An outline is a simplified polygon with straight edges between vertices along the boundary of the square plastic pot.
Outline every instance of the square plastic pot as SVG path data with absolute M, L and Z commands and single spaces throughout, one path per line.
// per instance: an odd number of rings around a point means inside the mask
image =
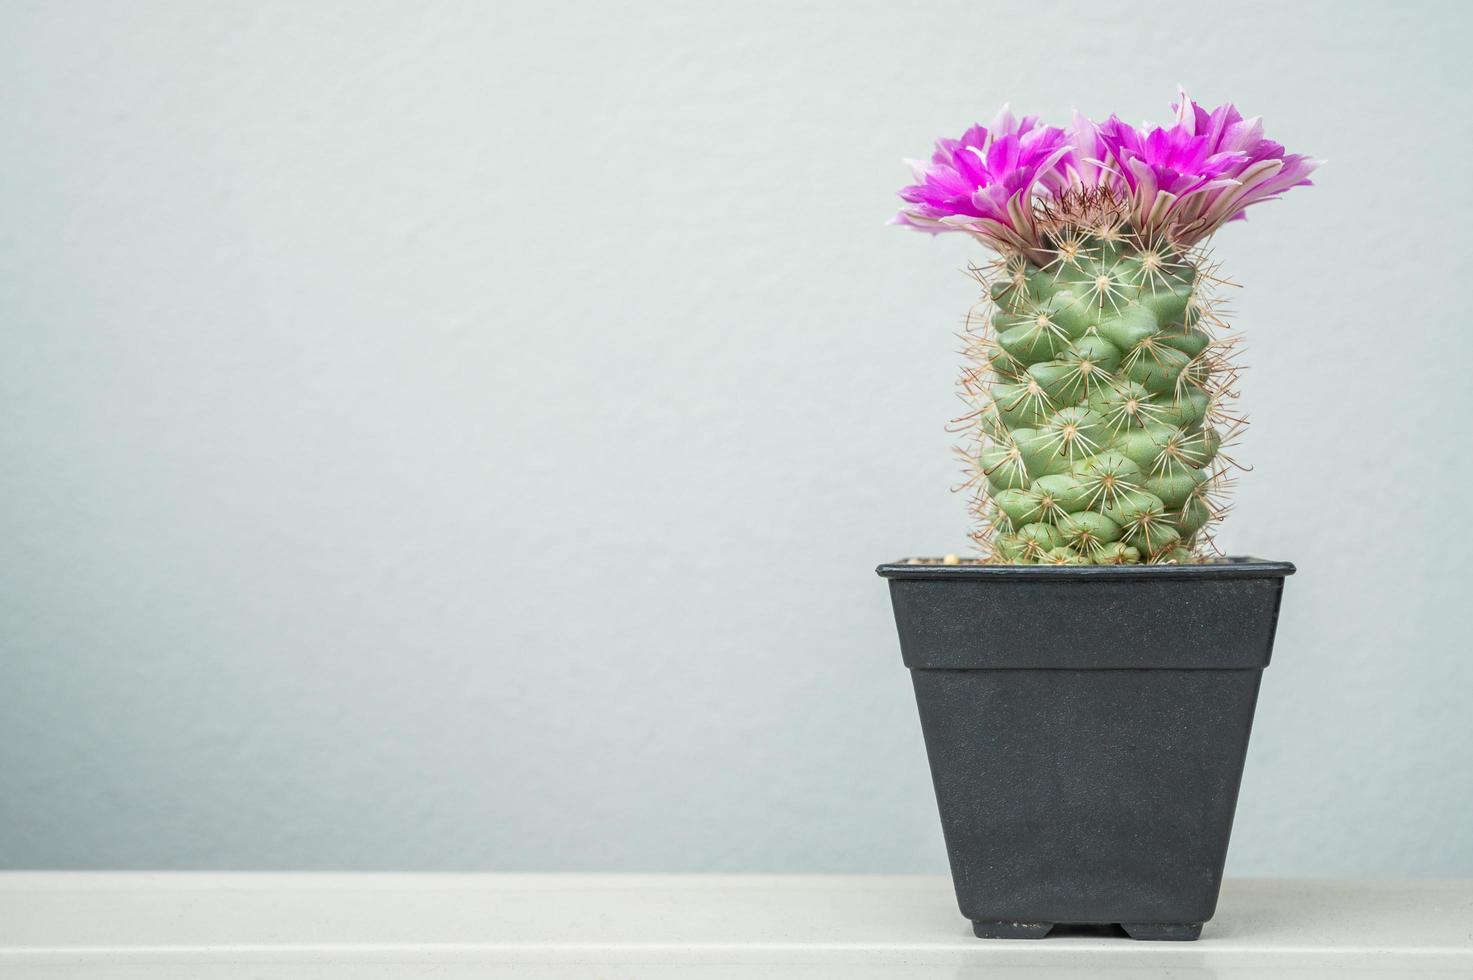
M 887 564 L 877 570 L 889 583 L 904 663 L 911 672 L 958 902 L 980 938 L 1042 938 L 1057 924 L 1118 924 L 1137 939 L 1195 939 L 1215 911 L 1262 670 L 1269 664 L 1284 578 L 1296 571 L 1290 563 L 1238 558 L 1182 566 L 1042 566 Z

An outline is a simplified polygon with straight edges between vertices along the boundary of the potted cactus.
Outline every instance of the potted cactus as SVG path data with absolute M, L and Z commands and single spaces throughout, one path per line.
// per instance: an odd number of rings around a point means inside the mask
M 1287 152 L 1228 104 L 1208 112 L 1180 93 L 1174 125 L 1157 128 L 1076 118 L 1067 130 L 1003 112 L 992 125 L 940 142 L 929 163 L 918 163 L 896 223 L 926 232 L 967 232 L 993 250 L 993 262 L 970 270 L 983 285 L 982 300 L 967 318 L 960 391 L 969 408 L 960 421 L 978 557 L 912 558 L 880 566 L 889 583 L 904 662 L 911 671 L 959 904 L 980 938 L 1038 938 L 1060 923 L 1115 924 L 1137 939 L 1195 939 L 1215 908 L 1261 673 L 1268 663 L 1287 563 L 1221 555 L 1212 542 L 1236 465 L 1230 451 L 1245 422 L 1235 408 L 1235 344 L 1217 295 L 1225 281 L 1204 248 L 1213 231 L 1307 179 L 1319 162 Z

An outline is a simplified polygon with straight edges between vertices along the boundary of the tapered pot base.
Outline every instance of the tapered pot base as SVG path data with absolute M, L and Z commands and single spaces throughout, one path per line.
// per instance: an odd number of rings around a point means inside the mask
M 1011 939 L 1034 940 L 1046 938 L 1056 927 L 1056 923 L 973 920 L 973 933 L 979 939 Z M 1193 941 L 1200 937 L 1202 923 L 1132 923 L 1119 923 L 1121 929 L 1132 939 L 1143 941 Z

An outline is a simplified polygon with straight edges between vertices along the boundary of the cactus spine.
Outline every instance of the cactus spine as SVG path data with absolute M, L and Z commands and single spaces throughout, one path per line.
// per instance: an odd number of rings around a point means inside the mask
M 987 290 L 963 334 L 968 362 L 959 385 L 972 410 L 960 421 L 972 438 L 963 449 L 978 527 L 971 536 L 994 563 L 1186 563 L 1216 555 L 1210 531 L 1223 515 L 1233 461 L 1223 453 L 1244 424 L 1228 408 L 1236 394 L 1232 336 L 1227 335 L 1212 293 L 1219 280 L 1204 253 L 1138 234 L 1127 223 L 1123 206 L 1106 194 L 1078 193 L 1044 206 L 1038 218 L 1043 248 L 1007 251 L 991 268 L 973 270 Z

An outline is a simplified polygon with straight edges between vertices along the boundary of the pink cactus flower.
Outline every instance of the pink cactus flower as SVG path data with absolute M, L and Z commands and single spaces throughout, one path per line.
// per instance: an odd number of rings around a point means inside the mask
M 1292 187 L 1311 184 L 1308 176 L 1321 162 L 1303 155 L 1286 153 L 1282 145 L 1264 138 L 1260 119 L 1244 119 L 1231 103 L 1208 112 L 1180 91 L 1174 126 L 1133 128 L 1114 116 L 1099 125 L 1076 113 L 1069 131 L 1043 126 L 1035 116 L 1017 120 L 1005 109 L 989 129 L 976 125 L 959 140 L 940 140 L 929 163 L 912 163 L 917 182 L 899 192 L 905 203 L 895 222 L 930 232 L 965 231 L 1000 249 L 1031 253 L 1046 246 L 1038 205 L 1058 202 L 1074 191 L 1107 193 L 1120 203 L 1126 221 L 1135 231 L 1186 247 L 1202 241 L 1228 221 L 1242 219 L 1248 206 L 1276 198 Z
M 1041 194 L 1058 195 L 1067 185 L 1059 164 L 1073 149 L 1066 131 L 1040 125 L 1036 116 L 1017 120 L 1005 107 L 989 129 L 976 124 L 958 140 L 940 139 L 929 163 L 910 161 L 917 183 L 902 189 L 899 196 L 909 204 L 896 216 L 896 223 L 930 232 L 965 231 L 998 246 L 1026 249 L 1036 240 L 1032 218 L 1035 197 Z

